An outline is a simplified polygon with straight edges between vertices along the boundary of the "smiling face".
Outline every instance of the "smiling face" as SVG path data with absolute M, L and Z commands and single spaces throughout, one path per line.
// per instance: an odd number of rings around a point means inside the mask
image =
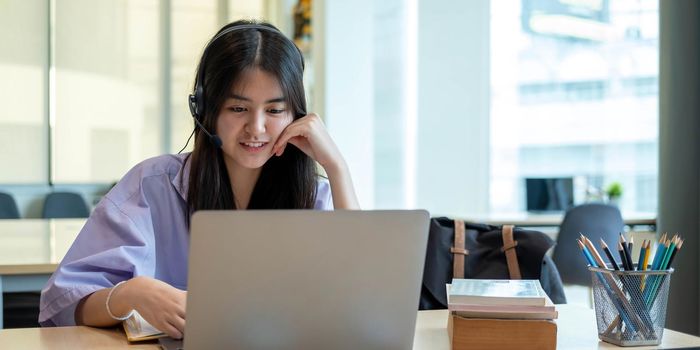
M 272 148 L 280 134 L 293 120 L 293 114 L 285 102 L 285 98 L 278 81 L 274 76 L 258 68 L 252 68 L 244 71 L 232 88 L 228 97 L 224 100 L 216 122 L 216 132 L 223 142 L 222 149 L 227 167 L 236 171 L 244 169 L 259 170 L 273 154 Z

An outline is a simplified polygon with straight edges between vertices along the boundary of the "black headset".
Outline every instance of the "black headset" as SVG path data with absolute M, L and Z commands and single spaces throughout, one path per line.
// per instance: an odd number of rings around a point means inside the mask
M 188 96 L 188 106 L 196 124 L 208 137 L 211 142 L 218 148 L 222 148 L 222 140 L 215 134 L 208 131 L 202 124 L 200 120 L 204 114 L 204 76 L 205 64 L 208 50 L 211 45 L 220 38 L 232 32 L 239 30 L 250 29 L 263 30 L 279 34 L 286 38 L 280 31 L 275 28 L 258 24 L 242 24 L 226 28 L 210 40 L 203 52 L 200 64 L 198 69 L 193 93 Z M 183 150 L 188 145 L 186 144 Z

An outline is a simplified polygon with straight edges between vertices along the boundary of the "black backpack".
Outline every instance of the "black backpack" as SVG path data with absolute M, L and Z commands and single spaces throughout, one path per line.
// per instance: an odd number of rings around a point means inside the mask
M 441 217 L 431 219 L 419 308 L 420 310 L 441 309 L 447 308 L 446 291 L 445 285 L 451 282 L 452 278 L 495 279 L 539 279 L 544 290 L 555 304 L 566 303 L 563 285 L 555 264 L 546 253 L 555 244 L 553 240 L 542 232 L 517 228 L 507 225 L 501 227 L 483 224 L 470 223 Z

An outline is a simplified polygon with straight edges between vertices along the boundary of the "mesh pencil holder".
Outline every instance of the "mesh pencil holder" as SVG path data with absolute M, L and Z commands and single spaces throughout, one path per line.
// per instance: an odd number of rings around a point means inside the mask
M 621 346 L 659 345 L 661 341 L 665 324 L 666 312 L 670 280 L 673 270 L 618 271 L 588 266 L 592 274 L 594 302 L 599 339 Z

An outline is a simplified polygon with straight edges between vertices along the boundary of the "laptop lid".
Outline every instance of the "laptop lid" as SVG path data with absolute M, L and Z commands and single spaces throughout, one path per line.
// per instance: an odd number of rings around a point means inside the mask
M 350 349 L 412 349 L 428 233 L 429 215 L 426 211 L 344 211 L 268 210 L 264 211 L 203 211 L 193 214 L 191 226 L 190 261 L 188 279 L 187 316 L 184 345 L 186 349 L 230 348 L 243 349 L 314 349 L 319 348 Z
M 528 212 L 550 212 L 565 211 L 572 207 L 574 201 L 573 178 L 569 177 L 565 178 L 525 178 L 526 190 L 526 207 Z

